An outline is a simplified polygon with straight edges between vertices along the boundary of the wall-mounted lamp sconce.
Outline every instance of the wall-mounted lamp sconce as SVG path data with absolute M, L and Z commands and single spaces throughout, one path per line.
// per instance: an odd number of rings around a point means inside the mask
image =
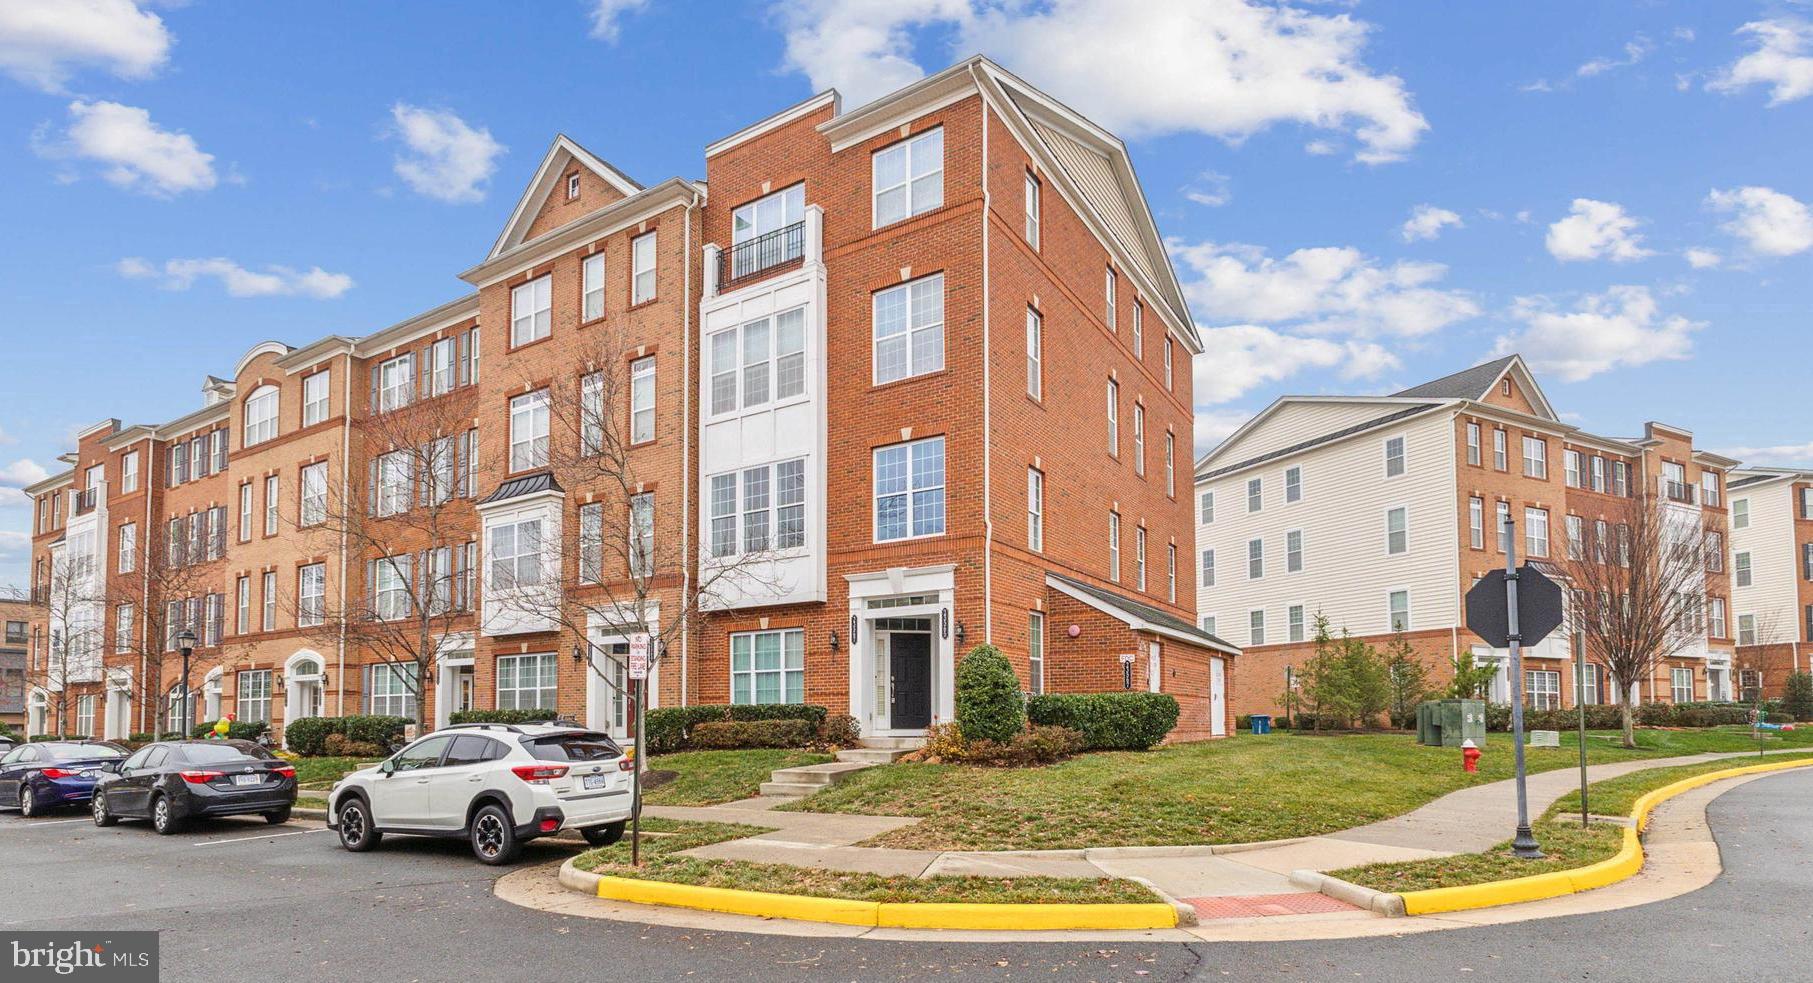
M 575 644 L 572 650 L 572 661 L 576 664 L 584 661 L 584 656 L 581 645 Z
M 963 645 L 966 635 L 966 625 L 960 620 L 956 623 L 955 634 L 955 639 L 959 646 Z
M 838 632 L 834 629 L 829 633 L 829 646 L 832 651 L 838 651 L 840 644 Z
M 1080 626 L 1076 624 L 1072 624 L 1067 627 L 1066 633 L 1070 638 L 1074 639 L 1080 636 L 1081 632 Z

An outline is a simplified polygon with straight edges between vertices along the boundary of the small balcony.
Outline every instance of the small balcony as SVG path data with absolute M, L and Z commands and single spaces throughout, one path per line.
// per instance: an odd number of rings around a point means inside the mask
M 82 515 L 90 512 L 95 509 L 99 496 L 99 487 L 90 487 L 79 492 L 74 498 L 74 515 Z
M 725 293 L 769 274 L 819 260 L 822 249 L 823 210 L 819 205 L 806 207 L 805 219 L 725 248 L 710 244 L 705 246 L 707 298 Z
M 1667 501 L 1690 505 L 1695 504 L 1695 486 L 1685 482 L 1662 478 L 1660 482 L 1661 494 Z

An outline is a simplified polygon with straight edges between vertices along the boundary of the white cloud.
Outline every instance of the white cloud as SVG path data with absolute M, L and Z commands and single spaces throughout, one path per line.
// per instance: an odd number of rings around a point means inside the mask
M 263 271 L 252 271 L 225 257 L 171 259 L 164 262 L 161 268 L 141 258 L 129 257 L 116 264 L 117 273 L 129 279 L 159 279 L 159 286 L 169 290 L 188 290 L 199 278 L 217 279 L 231 297 L 297 296 L 318 299 L 336 299 L 354 286 L 354 281 L 346 274 L 327 272 L 316 266 L 304 271 L 278 265 L 267 265 Z
M 1211 170 L 1202 172 L 1194 182 L 1181 190 L 1187 200 L 1209 207 L 1218 207 L 1228 203 L 1231 199 L 1230 179 L 1228 175 Z
M 1798 444 L 1731 447 L 1721 448 L 1719 453 L 1762 466 L 1782 466 L 1813 465 L 1813 440 Z
M 1752 251 L 1765 256 L 1791 256 L 1813 247 L 1813 213 L 1806 204 L 1790 196 L 1766 187 L 1749 186 L 1728 190 L 1715 189 L 1708 196 L 1705 203 L 1716 212 L 1732 214 L 1733 218 L 1721 226 L 1724 231 L 1744 241 Z
M 1309 369 L 1337 369 L 1343 379 L 1371 378 L 1402 365 L 1395 356 L 1375 343 L 1288 335 L 1263 326 L 1244 324 L 1200 329 L 1205 352 L 1194 359 L 1194 391 L 1199 407 L 1232 401 L 1261 386 L 1271 384 Z
M 1550 225 L 1546 239 L 1547 250 L 1557 259 L 1563 261 L 1581 261 L 1605 258 L 1617 262 L 1627 262 L 1650 256 L 1652 252 L 1642 246 L 1642 235 L 1636 231 L 1641 222 L 1626 213 L 1620 204 L 1583 198 L 1573 200 L 1570 214 Z
M 591 0 L 591 22 L 590 37 L 615 43 L 620 35 L 620 18 L 626 14 L 643 11 L 647 6 L 649 0 Z
M 1738 93 L 1753 85 L 1766 85 L 1771 87 L 1769 105 L 1775 106 L 1801 99 L 1813 93 L 1813 25 L 1801 20 L 1783 18 L 1745 23 L 1735 33 L 1749 36 L 1757 47 L 1714 76 L 1706 85 L 1707 90 L 1728 94 Z
M 1621 57 L 1604 56 L 1592 59 L 1578 67 L 1575 74 L 1582 78 L 1595 76 L 1618 68 L 1634 66 L 1655 50 L 1655 45 L 1646 36 L 1638 35 L 1631 40 L 1625 43 L 1622 49 L 1623 53 Z
M 58 139 L 46 136 L 44 127 L 34 138 L 34 147 L 41 156 L 52 159 L 84 159 L 102 164 L 101 177 L 119 187 L 161 197 L 214 188 L 217 182 L 212 155 L 201 151 L 192 136 L 159 128 L 145 109 L 104 101 L 73 101 L 69 106 L 70 124 Z
M 1603 293 L 1584 296 L 1569 310 L 1559 310 L 1547 296 L 1519 297 L 1509 313 L 1526 326 L 1521 330 L 1498 338 L 1494 355 L 1521 352 L 1536 371 L 1552 373 L 1566 382 L 1580 381 L 1615 368 L 1641 365 L 1660 360 L 1684 360 L 1691 354 L 1693 333 L 1704 327 L 1704 323 L 1664 314 L 1648 288 L 1640 286 L 1611 286 Z
M 1400 159 L 1412 149 L 1428 126 L 1399 78 L 1368 69 L 1361 58 L 1372 26 L 1345 13 L 1329 15 L 1245 0 L 1146 0 L 1132 17 L 1121 0 L 1055 0 L 1044 6 L 988 0 L 800 0 L 775 6 L 786 33 L 786 65 L 809 76 L 815 88 L 838 87 L 852 107 L 915 81 L 925 73 L 915 58 L 915 30 L 948 38 L 951 50 L 985 52 L 1124 137 L 1200 131 L 1234 143 L 1279 123 L 1296 123 L 1356 140 L 1355 159 L 1371 164 Z M 1324 137 L 1306 149 L 1313 153 L 1333 148 Z
M 1464 223 L 1458 213 L 1426 204 L 1418 204 L 1412 210 L 1410 216 L 1401 227 L 1400 234 L 1404 241 L 1432 240 L 1438 237 L 1445 226 L 1463 227 Z
M 1683 254 L 1690 266 L 1695 269 L 1708 269 L 1718 267 L 1722 262 L 1722 257 L 1714 250 L 1704 248 L 1694 247 L 1685 250 Z
M 44 480 L 49 477 L 49 472 L 43 467 L 30 458 L 21 458 L 0 467 L 0 487 L 21 488 Z
M 80 67 L 97 67 L 124 79 L 144 79 L 165 65 L 173 39 L 160 18 L 130 0 L 26 0 L 0 4 L 0 70 L 20 81 L 47 92 L 61 92 L 70 75 Z
M 485 185 L 495 170 L 497 159 L 508 149 L 493 138 L 487 129 L 472 127 L 451 111 L 427 109 L 399 102 L 392 107 L 395 136 L 402 140 L 408 152 L 396 157 L 394 171 L 415 191 L 426 196 L 451 203 L 470 203 L 484 200 Z
M 1253 415 L 1250 411 L 1230 409 L 1212 409 L 1199 407 L 1195 410 L 1193 431 L 1195 440 L 1194 455 L 1199 458 L 1224 440 L 1248 420 Z
M 31 549 L 31 537 L 27 532 L 12 530 L 0 530 L 0 586 L 4 586 L 7 582 L 17 585 L 26 583 Z
M 1248 245 L 1207 243 L 1188 245 L 1171 242 L 1171 252 L 1183 272 L 1186 294 L 1204 322 L 1248 322 L 1291 326 L 1301 334 L 1327 334 L 1422 336 L 1479 314 L 1479 307 L 1466 292 L 1438 287 L 1448 268 L 1436 263 L 1401 261 L 1387 265 L 1350 247 L 1301 248 L 1281 258 L 1270 258 L 1262 248 Z

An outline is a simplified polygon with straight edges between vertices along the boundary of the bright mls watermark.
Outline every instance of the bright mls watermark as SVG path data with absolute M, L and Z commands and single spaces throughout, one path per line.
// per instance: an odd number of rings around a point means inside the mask
M 20 932 L 0 934 L 0 963 L 10 970 L 0 974 L 9 983 L 30 983 L 53 980 L 82 981 L 92 980 L 122 983 L 154 983 L 158 977 L 158 933 L 154 931 L 108 932 Z

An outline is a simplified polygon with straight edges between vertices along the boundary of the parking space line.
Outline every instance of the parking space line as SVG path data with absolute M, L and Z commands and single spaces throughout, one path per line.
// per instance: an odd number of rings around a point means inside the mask
M 42 826 L 51 826 L 72 823 L 91 822 L 93 820 L 85 817 L 72 819 L 49 821 L 28 821 L 21 825 L 25 828 L 34 828 Z
M 193 847 L 201 847 L 281 837 L 331 831 L 325 827 L 317 829 L 307 829 L 278 833 L 239 837 L 229 839 L 192 843 Z

